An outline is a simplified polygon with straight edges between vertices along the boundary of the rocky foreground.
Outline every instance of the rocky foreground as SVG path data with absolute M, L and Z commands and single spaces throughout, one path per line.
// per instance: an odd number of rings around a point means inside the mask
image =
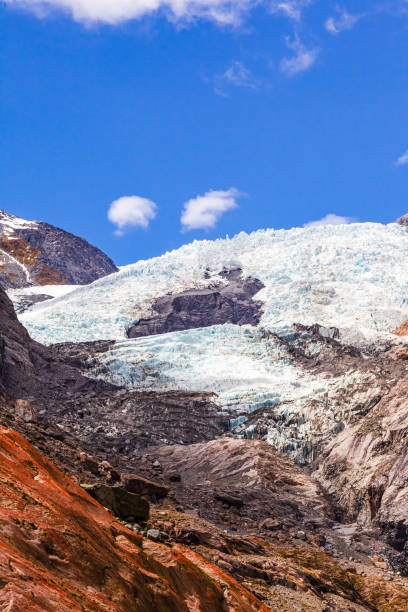
M 188 392 L 137 392 L 86 376 L 93 356 L 106 349 L 110 342 L 48 347 L 33 342 L 16 317 L 11 303 L 3 292 L 0 296 L 1 367 L 0 448 L 0 521 L 0 600 L 4 610 L 221 610 L 301 610 L 319 611 L 408 610 L 406 515 L 403 502 L 407 489 L 404 474 L 404 380 L 401 370 L 404 358 L 394 353 L 372 363 L 375 372 L 383 363 L 395 364 L 391 371 L 401 382 L 390 386 L 388 377 L 379 378 L 382 399 L 366 410 L 354 411 L 355 425 L 338 433 L 307 471 L 263 441 L 233 437 L 216 409 L 211 394 Z M 343 360 L 337 359 L 337 369 L 359 357 L 343 351 Z M 341 350 L 333 339 L 324 339 L 327 353 Z M 323 367 L 304 351 L 305 367 Z

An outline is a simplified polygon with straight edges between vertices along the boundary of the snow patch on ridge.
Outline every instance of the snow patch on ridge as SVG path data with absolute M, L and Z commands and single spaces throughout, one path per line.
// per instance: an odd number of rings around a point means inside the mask
M 0 222 L 2 233 L 6 235 L 12 235 L 15 229 L 22 229 L 33 228 L 38 226 L 38 222 L 25 220 L 8 213 L 0 209 Z

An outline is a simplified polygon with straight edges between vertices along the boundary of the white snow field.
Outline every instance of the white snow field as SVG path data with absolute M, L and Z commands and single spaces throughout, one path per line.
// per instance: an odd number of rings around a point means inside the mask
M 124 267 L 118 272 L 62 296 L 34 306 L 19 317 L 33 338 L 44 343 L 89 341 L 103 339 L 118 340 L 111 350 L 98 356 L 101 365 L 94 368 L 94 375 L 138 389 L 188 389 L 214 392 L 221 411 L 231 414 L 233 428 L 245 421 L 255 409 L 277 404 L 276 411 L 284 417 L 285 427 L 273 426 L 268 429 L 268 440 L 281 450 L 292 443 L 294 457 L 299 440 L 306 441 L 316 428 L 329 433 L 336 430 L 344 410 L 351 409 L 350 402 L 344 408 L 338 399 L 342 389 L 359 384 L 364 391 L 354 394 L 356 403 L 368 400 L 376 391 L 375 386 L 371 391 L 370 374 L 350 373 L 336 378 L 312 375 L 291 362 L 277 338 L 263 332 L 268 329 L 284 339 L 293 335 L 293 323 L 314 324 L 339 327 L 342 340 L 360 346 L 389 339 L 392 331 L 408 318 L 408 230 L 397 224 L 365 224 L 257 231 L 249 235 L 242 233 L 231 239 L 195 242 L 163 256 Z M 244 275 L 259 278 L 266 286 L 254 297 L 264 303 L 264 313 L 258 327 L 223 325 L 128 340 L 125 329 L 136 320 L 150 315 L 153 301 L 166 293 L 207 286 L 226 267 L 241 267 Z
M 363 339 L 375 338 L 378 332 L 390 332 L 408 317 L 408 231 L 401 225 L 359 224 L 277 230 L 262 230 L 249 234 L 241 233 L 233 238 L 213 241 L 197 241 L 162 256 L 123 267 L 120 271 L 77 289 L 67 295 L 37 305 L 21 316 L 21 320 L 36 340 L 46 343 L 124 338 L 126 327 L 136 320 L 150 314 L 153 300 L 169 292 L 175 293 L 184 289 L 207 286 L 211 280 L 203 277 L 207 269 L 214 276 L 225 267 L 242 267 L 244 275 L 258 277 L 266 287 L 256 295 L 266 306 L 259 326 L 280 333 L 290 332 L 293 323 L 332 325 L 341 329 L 343 334 L 352 334 Z
M 39 285 L 7 290 L 7 294 L 13 302 L 18 300 L 21 296 L 41 295 L 40 294 L 48 295 L 56 297 L 64 296 L 71 292 L 75 290 L 80 285 L 67 285 Z

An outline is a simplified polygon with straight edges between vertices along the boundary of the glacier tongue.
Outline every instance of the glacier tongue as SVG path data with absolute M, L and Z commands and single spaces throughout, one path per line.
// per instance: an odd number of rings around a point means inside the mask
M 378 392 L 372 373 L 348 372 L 336 377 L 326 377 L 309 372 L 293 362 L 286 346 L 278 337 L 263 330 L 226 324 L 217 326 L 117 342 L 106 352 L 100 354 L 91 374 L 117 384 L 140 390 L 199 390 L 217 393 L 213 400 L 220 406 L 220 411 L 229 416 L 232 430 L 239 435 L 250 436 L 256 427 L 244 425 L 253 413 L 258 420 L 269 416 L 266 439 L 277 448 L 286 452 L 299 462 L 305 460 L 305 444 L 316 448 L 316 438 L 321 437 L 321 444 L 342 428 L 342 418 L 346 418 L 356 405 L 369 401 Z M 352 400 L 348 394 L 346 411 L 341 405 L 340 398 L 347 386 L 359 391 Z M 263 409 L 273 413 L 264 416 Z M 369 388 L 361 393 L 361 387 Z M 312 426 L 313 419 L 319 421 Z

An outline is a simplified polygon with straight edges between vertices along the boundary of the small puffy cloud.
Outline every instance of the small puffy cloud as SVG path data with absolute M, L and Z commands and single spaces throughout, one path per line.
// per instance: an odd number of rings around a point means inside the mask
M 332 34 L 336 35 L 342 32 L 347 30 L 351 30 L 354 26 L 364 15 L 353 15 L 349 13 L 345 10 L 339 12 L 340 13 L 338 17 L 331 17 L 326 20 L 325 25 L 326 30 Z
M 406 165 L 408 164 L 408 150 L 407 150 L 397 159 L 396 164 L 397 165 L 399 166 Z
M 157 206 L 154 202 L 148 199 L 137 196 L 126 196 L 118 199 L 111 203 L 108 212 L 108 219 L 117 227 L 115 234 L 119 236 L 123 235 L 128 228 L 137 227 L 147 228 L 151 220 L 155 218 L 156 214 Z
M 240 195 L 239 191 L 233 187 L 225 191 L 214 190 L 206 192 L 203 196 L 199 196 L 186 202 L 181 217 L 181 223 L 184 231 L 196 229 L 210 229 L 214 227 L 220 218 L 226 211 L 237 208 L 237 199 Z
M 27 9 L 42 17 L 55 10 L 64 12 L 70 15 L 75 21 L 87 23 L 99 22 L 114 25 L 130 20 L 161 13 L 166 15 L 172 21 L 188 21 L 197 18 L 209 19 L 221 25 L 235 25 L 239 24 L 244 14 L 258 4 L 258 0 L 5 0 L 5 4 L 13 7 Z
M 239 87 L 253 90 L 258 88 L 258 83 L 250 70 L 240 61 L 234 61 L 228 69 L 222 74 L 215 76 L 215 92 L 222 96 L 227 96 L 227 92 L 230 87 Z
M 287 40 L 287 46 L 294 51 L 294 56 L 289 58 L 284 58 L 280 63 L 280 69 L 285 75 L 290 77 L 308 70 L 313 66 L 317 58 L 319 51 L 317 48 L 308 49 L 297 37 L 294 41 Z
M 335 214 L 327 214 L 326 216 L 319 220 L 306 223 L 303 227 L 313 227 L 333 225 L 339 225 L 348 224 L 356 222 L 356 219 L 349 217 L 339 216 Z

